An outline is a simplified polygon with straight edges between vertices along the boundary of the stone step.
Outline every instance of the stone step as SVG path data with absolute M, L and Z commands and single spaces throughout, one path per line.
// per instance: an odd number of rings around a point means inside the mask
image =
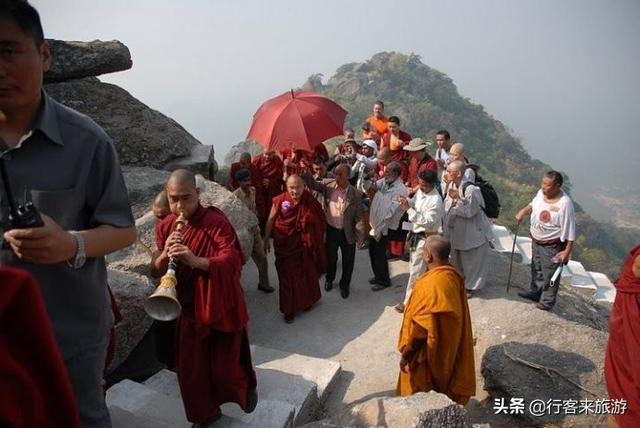
M 255 411 L 249 414 L 244 413 L 236 403 L 228 403 L 221 406 L 223 417 L 214 426 L 228 426 L 229 423 L 236 423 L 232 426 L 251 426 L 256 427 L 262 426 L 275 427 L 288 427 L 292 426 L 296 409 L 294 405 L 285 401 L 272 399 L 261 393 L 260 385 L 258 389 L 259 400 Z M 173 399 L 181 400 L 181 396 L 176 373 L 168 370 L 162 370 L 144 382 L 145 386 L 165 395 Z M 258 383 L 262 382 L 258 371 Z
M 186 419 L 181 399 L 166 395 L 144 385 L 126 379 L 107 389 L 106 402 L 112 415 L 112 427 L 117 428 L 134 428 L 140 426 L 147 426 L 173 427 L 178 428 L 191 426 Z
M 341 368 L 340 364 L 334 361 L 285 352 L 255 345 L 251 345 L 253 364 L 258 368 L 275 370 L 293 375 L 299 376 L 308 381 L 315 383 L 317 386 L 317 395 L 320 403 L 324 403 L 329 394 L 339 378 L 341 373 Z
M 287 427 L 301 425 L 313 419 L 335 384 L 341 372 L 340 364 L 332 361 L 279 351 L 259 346 L 251 345 L 253 362 L 256 368 L 259 401 L 256 410 L 250 414 L 245 414 L 235 403 L 228 403 L 222 406 L 223 417 L 214 425 L 219 426 Z M 114 413 L 114 428 L 127 428 L 158 420 L 165 424 L 149 426 L 189 426 L 186 421 L 176 374 L 167 370 L 162 370 L 141 384 L 126 380 L 114 385 L 107 393 L 107 403 Z M 170 418 L 164 417 L 168 413 L 172 414 Z
M 174 373 L 164 370 L 149 386 L 125 380 L 111 387 L 107 393 L 107 404 L 111 414 L 113 428 L 172 428 L 191 427 L 185 416 L 183 405 L 178 391 L 176 397 L 177 385 L 177 380 Z M 237 405 L 229 403 L 222 406 L 223 416 L 213 426 L 238 428 L 261 427 L 290 428 L 293 424 L 294 412 L 294 407 L 288 403 L 269 400 L 261 400 L 252 414 L 245 414 Z M 155 389 L 160 386 L 169 388 L 161 392 Z

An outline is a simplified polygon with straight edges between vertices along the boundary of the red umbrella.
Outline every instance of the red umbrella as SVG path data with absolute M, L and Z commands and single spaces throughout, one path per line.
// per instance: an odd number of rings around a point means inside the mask
M 256 141 L 268 150 L 301 149 L 311 152 L 318 145 L 330 138 L 342 134 L 347 111 L 330 99 L 314 92 L 306 91 L 290 91 L 271 99 L 261 105 L 254 115 L 253 122 L 247 137 Z

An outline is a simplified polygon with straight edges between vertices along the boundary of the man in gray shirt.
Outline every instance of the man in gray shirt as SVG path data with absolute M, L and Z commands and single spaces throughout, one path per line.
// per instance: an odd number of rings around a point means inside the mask
M 25 1 L 13 0 L 0 0 L 0 152 L 18 203 L 32 202 L 42 215 L 43 227 L 23 229 L 12 228 L 9 218 L 9 205 L 5 192 L 0 192 L 0 230 L 4 241 L 0 255 L 5 263 L 30 271 L 39 283 L 58 344 L 74 388 L 83 427 L 111 426 L 102 390 L 102 378 L 108 341 L 108 333 L 113 321 L 108 296 L 104 255 L 134 243 L 136 233 L 124 183 L 113 143 L 100 127 L 87 117 L 54 101 L 42 89 L 43 73 L 49 68 L 51 57 L 36 10 Z

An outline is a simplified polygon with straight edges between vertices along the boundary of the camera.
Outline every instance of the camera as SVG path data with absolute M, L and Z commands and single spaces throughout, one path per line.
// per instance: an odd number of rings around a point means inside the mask
M 19 229 L 34 228 L 43 226 L 44 224 L 40 215 L 33 203 L 27 202 L 24 204 L 17 204 L 13 196 L 12 190 L 10 185 L 4 157 L 5 152 L 0 155 L 0 171 L 6 197 L 9 205 L 10 211 L 8 217 L 10 229 Z

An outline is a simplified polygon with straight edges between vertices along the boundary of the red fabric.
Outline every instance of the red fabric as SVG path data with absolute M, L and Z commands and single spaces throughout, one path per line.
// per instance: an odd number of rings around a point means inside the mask
M 344 121 L 347 114 L 346 110 L 330 99 L 314 92 L 306 91 L 289 91 L 262 104 L 255 114 L 247 139 L 252 139 L 256 141 L 268 150 L 280 150 L 296 148 L 310 151 L 330 138 L 343 134 Z
M 324 212 L 321 206 L 309 191 L 305 190 L 299 203 L 295 206 L 287 191 L 274 199 L 274 205 L 277 209 L 272 234 L 279 284 L 280 309 L 283 314 L 290 315 L 310 307 L 321 298 L 319 278 L 326 268 L 326 254 L 324 246 L 324 236 L 326 225 Z M 289 208 L 285 208 L 282 204 L 289 204 Z
M 209 258 L 209 271 L 202 271 L 179 264 L 176 274 L 178 282 L 177 296 L 183 308 L 178 324 L 176 367 L 186 413 L 191 422 L 204 422 L 216 415 L 223 402 L 235 402 L 245 409 L 247 392 L 256 386 L 255 373 L 251 364 L 250 350 L 246 342 L 248 314 L 243 291 L 240 284 L 243 256 L 234 229 L 222 211 L 212 207 L 199 207 L 183 229 L 183 242 L 196 256 Z M 171 215 L 156 225 L 156 242 L 160 251 L 164 248 L 164 243 L 172 230 L 175 216 Z
M 418 176 L 420 172 L 424 170 L 431 169 L 437 172 L 437 162 L 427 154 L 423 160 L 419 162 L 416 158 L 412 157 L 411 158 L 408 165 L 408 175 L 407 182 L 409 183 L 409 187 L 413 188 L 419 185 Z
M 393 160 L 398 161 L 404 161 L 407 152 L 401 148 L 397 150 L 391 150 L 391 156 Z M 390 147 L 391 132 L 387 132 L 382 135 L 382 139 L 380 147 Z M 398 137 L 400 140 L 406 144 L 410 142 L 412 138 L 411 135 L 401 130 L 400 129 Z
M 253 163 L 258 170 L 262 181 L 268 180 L 268 185 L 266 186 L 261 182 L 256 189 L 256 204 L 258 216 L 260 223 L 260 227 L 263 231 L 272 205 L 272 199 L 283 192 L 283 163 L 281 159 L 276 156 L 269 160 L 265 155 L 260 155 L 254 158 Z
M 71 383 L 55 340 L 50 322 L 38 286 L 33 278 L 24 271 L 8 268 L 0 268 L 0 426 L 9 426 L 14 428 L 51 427 L 80 427 L 80 420 Z
M 623 428 L 640 427 L 640 279 L 634 276 L 632 270 L 633 262 L 640 254 L 640 244 L 631 251 L 623 266 L 619 278 L 615 284 L 617 292 L 610 316 L 608 345 L 605 360 L 605 377 L 610 398 L 626 400 L 628 407 L 626 413 L 621 415 L 615 415 L 616 423 Z
M 233 162 L 230 168 L 229 175 L 229 186 L 232 190 L 236 190 L 240 185 L 235 179 L 235 175 L 239 170 L 244 169 L 248 169 L 251 174 L 251 184 L 255 187 L 257 191 L 262 189 L 262 180 L 259 168 L 255 165 L 253 163 L 248 166 L 244 166 L 239 162 Z
M 401 257 L 405 254 L 405 240 L 393 240 L 389 239 L 388 244 L 388 248 L 389 252 L 392 256 Z

